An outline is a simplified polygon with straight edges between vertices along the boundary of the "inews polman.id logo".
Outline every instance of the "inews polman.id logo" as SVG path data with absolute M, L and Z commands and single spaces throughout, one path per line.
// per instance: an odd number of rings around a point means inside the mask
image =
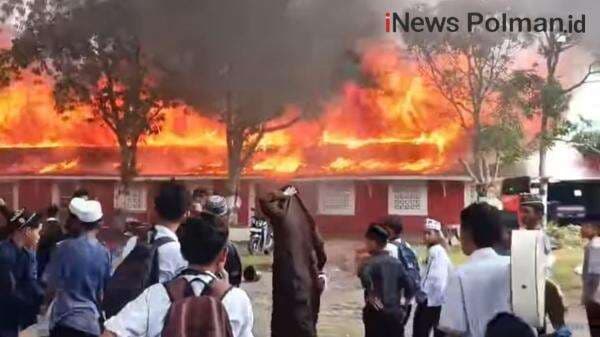
M 475 12 L 467 12 L 464 19 L 454 16 L 418 16 L 407 13 L 387 12 L 385 15 L 385 32 L 457 32 L 460 30 L 470 32 L 478 31 L 499 32 L 550 32 L 573 33 L 586 33 L 586 14 L 570 14 L 564 17 L 520 17 L 512 16 L 507 13 L 500 13 L 491 16 Z M 463 23 L 466 23 L 466 27 L 462 27 Z

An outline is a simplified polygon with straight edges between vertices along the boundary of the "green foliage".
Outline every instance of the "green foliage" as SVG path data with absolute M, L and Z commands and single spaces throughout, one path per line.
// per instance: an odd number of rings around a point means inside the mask
M 560 119 L 562 115 L 568 108 L 568 104 L 570 100 L 570 96 L 564 89 L 558 81 L 553 80 L 548 83 L 544 83 L 543 87 L 541 89 L 542 102 L 541 103 L 541 108 L 545 115 L 553 119 Z
M 580 153 L 586 157 L 595 158 L 600 158 L 600 130 L 592 130 L 588 131 L 582 131 L 577 133 L 573 136 L 572 141 Z
M 577 248 L 582 246 L 582 240 L 580 234 L 580 227 L 573 225 L 563 226 L 559 226 L 557 223 L 551 222 L 547 225 L 546 233 L 558 243 L 559 247 L 564 248 L 570 247 L 571 248 Z
M 516 162 L 523 158 L 528 154 L 528 150 L 523 144 L 523 131 L 518 120 L 514 120 L 513 122 L 500 122 L 496 124 L 487 125 L 482 128 L 481 135 L 481 150 L 486 153 L 496 155 L 502 164 L 511 164 Z

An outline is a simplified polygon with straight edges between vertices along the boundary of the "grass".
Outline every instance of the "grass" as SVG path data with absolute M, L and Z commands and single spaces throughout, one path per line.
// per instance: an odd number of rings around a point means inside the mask
M 582 248 L 576 248 L 568 247 L 555 251 L 554 253 L 556 257 L 556 261 L 553 270 L 553 274 L 552 278 L 556 280 L 560 284 L 562 291 L 566 293 L 568 297 L 580 295 L 582 287 L 581 280 L 581 276 L 576 274 L 573 269 L 582 264 L 583 256 Z
M 563 248 L 552 252 L 556 259 L 553 268 L 552 279 L 556 281 L 560 285 L 563 292 L 569 297 L 575 297 L 579 296 L 582 287 L 581 282 L 581 276 L 575 273 L 574 269 L 582 264 L 583 258 L 583 248 L 566 245 Z M 458 266 L 464 263 L 468 257 L 462 253 L 460 247 L 456 246 L 450 248 L 449 253 L 450 258 L 455 266 Z M 417 252 L 419 257 L 423 259 L 426 255 L 425 246 L 418 246 L 414 248 Z

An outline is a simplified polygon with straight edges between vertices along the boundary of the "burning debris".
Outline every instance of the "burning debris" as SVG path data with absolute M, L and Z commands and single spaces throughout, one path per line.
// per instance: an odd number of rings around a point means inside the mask
M 41 169 L 38 173 L 41 174 L 47 174 L 57 172 L 67 172 L 77 167 L 79 163 L 79 159 L 77 157 L 76 159 L 70 160 L 65 161 L 53 164 L 50 164 Z

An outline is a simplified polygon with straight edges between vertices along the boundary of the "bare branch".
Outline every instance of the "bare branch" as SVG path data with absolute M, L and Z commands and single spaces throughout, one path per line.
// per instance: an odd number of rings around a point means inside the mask
M 564 93 L 568 93 L 580 87 L 584 84 L 585 84 L 588 78 L 592 75 L 596 74 L 600 74 L 600 70 L 593 70 L 594 67 L 598 65 L 596 62 L 589 65 L 588 71 L 584 77 L 578 82 L 570 87 L 567 88 L 563 90 Z
M 300 116 L 296 116 L 290 120 L 276 125 L 270 126 L 266 126 L 262 127 L 262 131 L 265 133 L 273 132 L 285 129 L 290 127 L 300 120 Z
M 479 181 L 477 177 L 474 173 L 473 170 L 469 164 L 464 159 L 460 158 L 459 161 L 472 179 L 477 183 L 479 183 Z

